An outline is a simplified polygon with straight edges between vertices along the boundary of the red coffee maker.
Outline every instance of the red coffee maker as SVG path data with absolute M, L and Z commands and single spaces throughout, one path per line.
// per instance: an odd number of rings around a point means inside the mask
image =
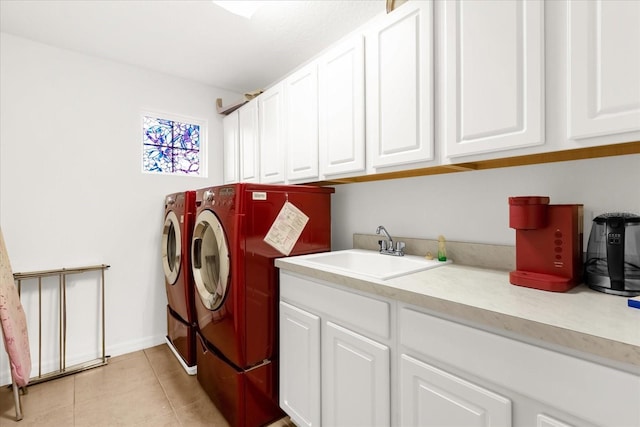
M 510 284 L 555 292 L 565 292 L 581 282 L 582 278 L 583 218 L 583 204 L 559 205 L 549 205 L 550 197 L 532 196 L 524 197 L 509 197 L 509 227 L 516 229 L 516 270 L 510 273 Z

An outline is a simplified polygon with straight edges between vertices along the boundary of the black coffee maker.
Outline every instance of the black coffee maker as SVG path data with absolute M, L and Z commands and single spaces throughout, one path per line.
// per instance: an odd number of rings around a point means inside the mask
M 628 213 L 605 213 L 594 218 L 588 243 L 584 274 L 584 281 L 592 289 L 607 293 L 624 296 L 635 296 L 640 295 L 640 215 Z

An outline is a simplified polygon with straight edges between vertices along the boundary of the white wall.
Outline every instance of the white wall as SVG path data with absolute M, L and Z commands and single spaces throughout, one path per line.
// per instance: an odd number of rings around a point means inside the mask
M 458 173 L 336 186 L 332 207 L 333 249 L 352 248 L 352 233 L 374 234 L 377 226 L 383 224 L 392 236 L 423 238 L 435 238 L 442 233 L 448 240 L 456 241 L 515 245 L 515 231 L 508 226 L 508 196 L 549 195 L 553 204 L 583 203 L 585 220 L 584 239 L 585 251 L 593 217 L 605 212 L 624 211 L 640 214 L 640 154 L 615 157 Z
M 219 96 L 225 101 L 237 100 L 240 95 L 180 79 L 43 45 L 2 33 L 0 52 L 0 221 L 14 272 L 107 263 L 112 266 L 106 273 L 106 341 L 108 354 L 115 355 L 133 351 L 163 342 L 166 331 L 166 297 L 160 257 L 160 244 L 164 196 L 169 193 L 219 184 L 222 180 L 222 120 L 215 110 L 215 101 Z M 141 173 L 141 113 L 142 109 L 204 119 L 208 122 L 209 148 L 208 152 L 209 178 L 161 176 Z M 98 277 L 90 275 L 83 279 L 75 278 L 69 304 L 79 301 L 71 310 L 70 340 L 86 341 L 91 349 L 97 329 L 93 321 L 97 307 L 95 290 L 83 290 L 79 283 L 86 280 L 94 289 Z M 72 344 L 66 355 L 71 359 L 88 350 L 80 344 Z M 0 359 L 0 369 L 6 382 L 6 359 Z M 45 302 L 45 310 L 55 305 L 50 296 Z M 47 329 L 55 319 L 47 319 Z
M 112 265 L 106 274 L 107 354 L 116 355 L 162 343 L 166 332 L 164 280 L 159 256 L 164 194 L 221 183 L 221 119 L 215 112 L 215 99 L 234 100 L 240 95 L 147 71 L 52 48 L 2 33 L 0 44 L 0 222 L 15 272 L 104 263 Z M 519 195 L 549 195 L 553 203 L 583 203 L 585 207 L 585 241 L 589 231 L 591 215 L 616 210 L 640 213 L 640 155 L 626 156 L 336 186 L 333 202 L 333 249 L 351 248 L 353 233 L 374 233 L 377 225 L 384 224 L 393 236 L 433 238 L 441 234 L 452 240 L 513 245 L 515 232 L 508 227 L 508 197 Z M 151 110 L 208 119 L 209 128 L 209 179 L 181 178 L 140 173 L 140 110 Z M 69 302 L 71 309 L 69 359 L 82 358 L 88 347 L 96 349 L 96 274 L 71 280 Z M 49 312 L 57 295 L 53 291 L 45 293 L 45 333 L 57 340 L 55 318 Z M 7 383 L 6 354 L 0 350 L 0 382 Z M 31 308 L 33 297 L 23 294 Z

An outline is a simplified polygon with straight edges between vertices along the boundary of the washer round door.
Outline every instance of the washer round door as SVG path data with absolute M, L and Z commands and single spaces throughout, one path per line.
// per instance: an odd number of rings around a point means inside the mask
M 163 229 L 162 240 L 162 263 L 165 276 L 168 283 L 172 285 L 176 283 L 180 270 L 182 256 L 181 235 L 180 226 L 176 214 L 171 210 L 166 216 Z
M 200 299 L 205 307 L 210 310 L 217 310 L 223 304 L 228 288 L 230 265 L 228 246 L 221 223 L 212 211 L 204 210 L 196 218 L 192 242 L 192 268 L 194 280 Z

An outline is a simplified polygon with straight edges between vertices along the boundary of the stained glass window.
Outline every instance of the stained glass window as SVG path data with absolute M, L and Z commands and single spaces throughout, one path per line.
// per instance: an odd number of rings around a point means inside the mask
M 143 172 L 162 173 L 178 175 L 203 176 L 201 169 L 202 163 L 203 124 L 197 124 L 157 117 L 152 115 L 143 115 Z

